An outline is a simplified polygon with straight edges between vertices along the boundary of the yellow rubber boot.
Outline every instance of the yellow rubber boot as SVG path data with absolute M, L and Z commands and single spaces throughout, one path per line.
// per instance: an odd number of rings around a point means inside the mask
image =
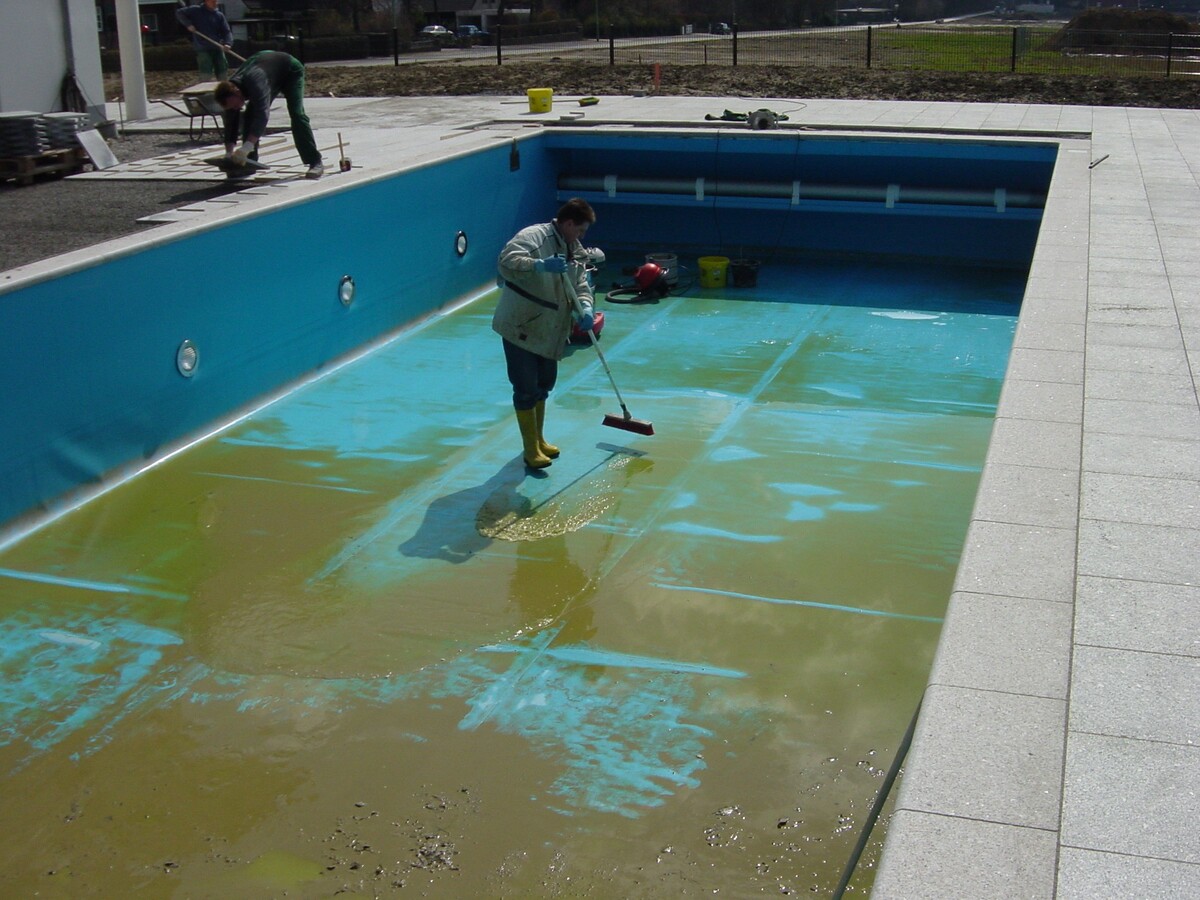
M 534 409 L 515 410 L 524 448 L 523 453 L 525 464 L 531 469 L 541 469 L 551 465 L 551 459 L 541 451 L 538 440 L 536 414 Z
M 549 443 L 543 438 L 543 426 L 545 415 L 545 402 L 541 401 L 534 406 L 538 446 L 542 454 L 551 459 L 557 458 L 560 454 L 560 449 L 556 446 Z

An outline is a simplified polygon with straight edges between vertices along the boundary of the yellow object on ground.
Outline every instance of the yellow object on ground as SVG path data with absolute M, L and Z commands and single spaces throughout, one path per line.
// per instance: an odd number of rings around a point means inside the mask
M 534 470 L 551 466 L 551 459 L 542 452 L 539 445 L 537 429 L 536 414 L 534 409 L 515 410 L 523 445 L 523 457 L 526 465 Z
M 729 258 L 724 256 L 703 256 L 698 259 L 700 271 L 700 283 L 703 288 L 718 288 L 726 286 L 729 263 Z
M 549 88 L 531 88 L 527 90 L 530 112 L 535 113 L 541 113 L 550 112 L 552 108 L 553 89 Z

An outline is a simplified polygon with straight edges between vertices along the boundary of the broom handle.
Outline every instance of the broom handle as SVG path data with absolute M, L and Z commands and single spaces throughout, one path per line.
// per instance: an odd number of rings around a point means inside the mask
M 240 62 L 246 62 L 246 58 L 242 57 L 231 49 L 226 47 L 213 39 L 204 34 L 197 29 L 192 32 L 192 34 L 199 37 L 203 40 L 223 50 L 223 52 L 232 57 Z
M 596 352 L 603 369 L 608 377 L 626 420 L 632 418 L 625 404 L 593 330 L 594 329 L 588 329 L 587 333 Z M 562 276 L 566 292 L 572 302 L 577 315 L 584 316 L 585 312 L 567 273 Z M 571 265 L 575 264 L 572 260 Z

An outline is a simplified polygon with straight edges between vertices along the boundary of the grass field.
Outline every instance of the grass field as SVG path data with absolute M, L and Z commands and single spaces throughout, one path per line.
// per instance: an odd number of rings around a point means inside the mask
M 1105 35 L 1103 43 L 1077 39 L 1076 49 L 1057 50 L 1050 41 L 1061 29 L 1060 23 L 1011 26 L 945 25 L 897 27 L 885 26 L 779 32 L 750 32 L 739 35 L 736 44 L 736 65 L 824 66 L 906 71 L 999 72 L 1130 77 L 1200 74 L 1200 46 L 1194 36 L 1158 36 L 1149 40 L 1143 35 Z M 704 35 L 617 41 L 614 51 L 616 62 L 688 65 L 732 65 L 735 61 L 735 42 L 729 37 Z M 608 43 L 590 45 L 592 56 L 608 58 Z M 538 51 L 561 56 L 564 47 L 542 47 Z M 1168 50 L 1172 57 L 1168 73 Z

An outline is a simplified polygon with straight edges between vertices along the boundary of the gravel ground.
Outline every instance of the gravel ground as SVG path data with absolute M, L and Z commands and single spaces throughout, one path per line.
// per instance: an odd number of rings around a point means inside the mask
M 153 181 L 101 181 L 57 179 L 36 182 L 26 187 L 10 182 L 0 183 L 0 220 L 3 224 L 4 239 L 0 244 L 0 271 L 26 264 L 154 227 L 138 224 L 137 218 L 229 192 L 245 185 L 197 185 L 189 183 Z M 196 146 L 184 134 L 142 134 L 109 141 L 115 155 L 122 163 L 157 156 Z

